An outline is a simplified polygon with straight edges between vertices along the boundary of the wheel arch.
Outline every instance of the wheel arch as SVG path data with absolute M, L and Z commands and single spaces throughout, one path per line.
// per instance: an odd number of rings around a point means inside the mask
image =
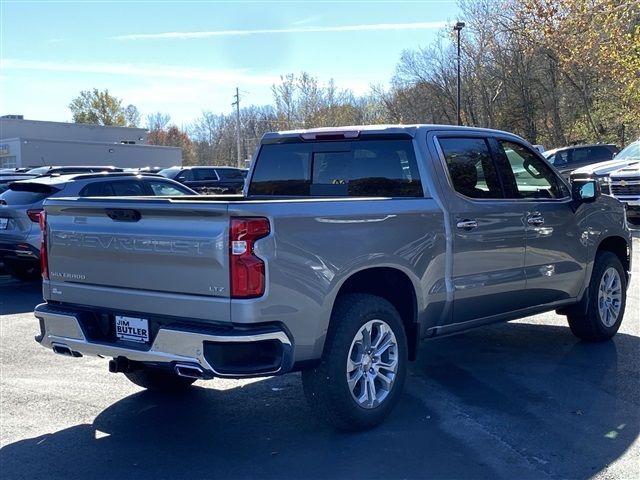
M 582 315 L 586 314 L 589 298 L 589 287 L 597 255 L 601 252 L 607 251 L 612 253 L 618 257 L 623 267 L 625 274 L 627 286 L 630 279 L 631 257 L 630 244 L 624 237 L 617 235 L 608 235 L 600 240 L 588 267 L 585 286 L 580 301 L 573 305 L 556 310 L 557 313 L 564 315 Z
M 631 260 L 630 255 L 631 254 L 627 240 L 620 236 L 613 235 L 602 239 L 599 243 L 596 251 L 596 255 L 600 252 L 605 251 L 609 251 L 618 257 L 623 266 L 627 282 L 629 281 L 630 265 Z
M 342 283 L 335 298 L 332 309 L 332 314 L 340 297 L 346 294 L 357 293 L 364 293 L 378 296 L 390 302 L 396 309 L 401 317 L 407 338 L 409 360 L 415 360 L 417 353 L 420 336 L 420 330 L 418 320 L 418 300 L 414 284 L 408 274 L 398 268 L 390 267 L 369 267 L 352 274 Z

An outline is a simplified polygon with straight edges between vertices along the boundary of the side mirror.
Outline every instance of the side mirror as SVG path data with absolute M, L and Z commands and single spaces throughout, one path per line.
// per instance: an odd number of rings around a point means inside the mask
M 586 202 L 594 201 L 601 193 L 600 184 L 594 179 L 576 179 L 571 182 L 572 188 L 572 198 L 577 201 Z

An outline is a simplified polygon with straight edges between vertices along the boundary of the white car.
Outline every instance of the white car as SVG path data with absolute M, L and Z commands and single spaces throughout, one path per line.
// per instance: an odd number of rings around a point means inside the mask
M 626 204 L 627 208 L 627 217 L 631 223 L 640 224 L 640 140 L 628 145 L 618 156 L 616 159 L 629 162 L 626 166 L 611 173 L 609 179 L 611 194 L 620 201 Z

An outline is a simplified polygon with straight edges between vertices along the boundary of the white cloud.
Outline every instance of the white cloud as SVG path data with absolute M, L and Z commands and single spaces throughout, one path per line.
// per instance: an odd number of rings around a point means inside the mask
M 227 86 L 231 84 L 256 85 L 271 85 L 279 81 L 279 75 L 254 75 L 240 70 L 217 70 L 177 66 L 155 65 L 142 65 L 103 63 L 65 63 L 37 61 L 14 59 L 2 59 L 2 70 L 29 70 L 53 72 L 65 72 L 143 77 L 191 80 L 199 80 Z
M 319 15 L 316 15 L 304 18 L 303 18 L 299 20 L 292 22 L 292 25 L 298 26 L 300 25 L 304 25 L 316 22 L 322 19 L 323 17 Z
M 301 33 L 324 33 L 347 32 L 380 31 L 418 30 L 431 29 L 439 29 L 449 24 L 445 21 L 439 21 L 435 22 L 394 23 L 384 24 L 375 24 L 332 26 L 302 27 L 296 27 L 277 29 L 230 30 L 205 31 L 195 32 L 175 32 L 153 33 L 139 33 L 115 36 L 109 38 L 117 40 L 146 40 L 169 39 L 193 39 L 217 37 L 242 36 L 266 34 Z

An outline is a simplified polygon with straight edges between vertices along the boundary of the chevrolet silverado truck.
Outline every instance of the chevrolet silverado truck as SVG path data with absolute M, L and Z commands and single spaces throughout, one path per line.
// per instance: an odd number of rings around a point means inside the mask
M 319 416 L 341 429 L 364 429 L 380 423 L 397 402 L 405 380 L 408 361 L 415 359 L 420 341 L 548 311 L 566 315 L 571 332 L 585 341 L 604 341 L 616 334 L 623 317 L 631 266 L 631 240 L 621 203 L 600 193 L 599 184 L 591 178 L 569 184 L 529 144 L 517 136 L 500 131 L 461 127 L 419 125 L 346 127 L 265 134 L 257 151 L 242 195 L 221 197 L 113 198 L 57 198 L 47 200 L 41 218 L 43 291 L 45 302 L 34 309 L 41 326 L 36 341 L 57 353 L 73 357 L 92 355 L 110 358 L 109 367 L 145 389 L 185 389 L 199 378 L 268 376 L 301 370 L 305 395 Z
M 622 161 L 629 162 L 625 166 L 611 173 L 609 177 L 610 194 L 626 205 L 628 221 L 637 225 L 640 224 L 640 140 L 632 143 L 625 148 L 617 158 Z

